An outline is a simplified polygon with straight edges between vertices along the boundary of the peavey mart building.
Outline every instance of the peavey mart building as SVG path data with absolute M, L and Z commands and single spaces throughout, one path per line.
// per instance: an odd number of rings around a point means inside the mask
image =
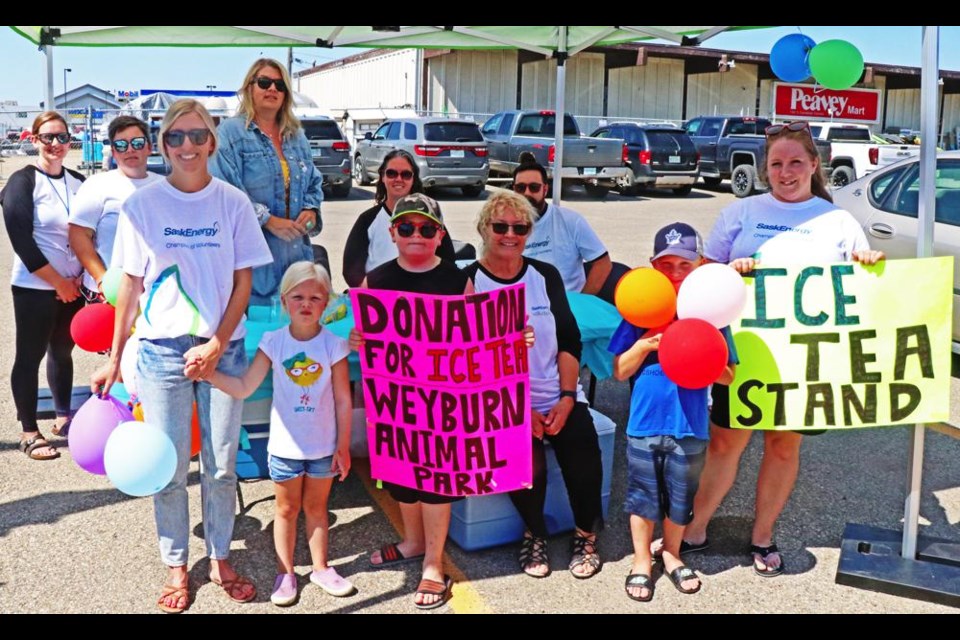
M 868 124 L 876 132 L 920 129 L 920 69 L 867 62 L 860 83 L 846 92 L 815 90 L 813 84 L 788 85 L 777 80 L 769 66 L 769 55 L 694 47 L 634 44 L 591 48 L 568 59 L 566 109 L 577 117 L 586 133 L 603 121 L 621 119 L 680 122 L 701 115 L 753 115 L 783 119 L 838 120 Z M 529 52 L 510 50 L 373 50 L 296 73 L 299 90 L 316 101 L 319 107 L 336 114 L 352 109 L 408 107 L 425 113 L 470 115 L 478 120 L 502 110 L 520 108 L 553 108 L 555 97 L 556 61 Z M 960 72 L 941 71 L 941 147 L 956 148 L 960 118 Z

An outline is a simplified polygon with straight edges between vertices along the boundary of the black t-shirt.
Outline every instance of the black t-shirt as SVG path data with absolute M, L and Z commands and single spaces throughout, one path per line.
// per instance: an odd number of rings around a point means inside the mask
M 450 262 L 443 260 L 432 270 L 424 272 L 411 272 L 404 269 L 398 264 L 398 260 L 394 259 L 376 268 L 367 275 L 367 284 L 369 288 L 393 290 L 427 294 L 446 295 L 459 295 L 463 294 L 469 279 L 466 273 Z

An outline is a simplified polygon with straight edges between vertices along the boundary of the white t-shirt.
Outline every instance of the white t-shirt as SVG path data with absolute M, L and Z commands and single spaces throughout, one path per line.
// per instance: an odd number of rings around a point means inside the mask
M 852 252 L 869 249 L 869 244 L 862 228 L 850 213 L 817 196 L 800 203 L 782 203 L 769 193 L 739 200 L 722 210 L 704 247 L 706 257 L 717 262 L 728 263 L 736 258 L 751 257 L 772 264 L 822 263 L 852 261 Z
M 390 235 L 390 213 L 382 207 L 368 228 L 367 233 L 369 241 L 368 252 L 365 268 L 367 274 L 377 267 L 398 257 L 398 250 Z
M 218 179 L 213 180 L 199 192 L 187 193 L 177 190 L 166 180 L 160 180 L 138 190 L 127 199 L 121 210 L 112 262 L 127 274 L 144 278 L 144 292 L 140 299 L 141 316 L 137 320 L 136 329 L 141 339 L 172 338 L 187 335 L 209 338 L 214 335 L 223 317 L 233 291 L 233 277 L 236 270 L 269 264 L 272 258 L 249 199 L 242 191 Z M 240 321 L 230 340 L 242 338 L 246 332 L 244 323 Z
M 578 213 L 572 210 L 550 204 L 535 225 L 531 234 L 526 243 L 524 255 L 553 265 L 560 271 L 566 290 L 580 292 L 586 282 L 584 263 L 593 261 L 607 253 L 607 249 L 587 221 Z
M 291 336 L 288 326 L 264 334 L 258 347 L 272 362 L 273 395 L 268 446 L 268 452 L 272 455 L 295 460 L 315 460 L 334 455 L 337 443 L 337 425 L 332 380 L 332 366 L 349 355 L 349 343 L 328 330 L 323 330 L 309 341 L 300 341 Z
M 103 264 L 109 267 L 111 263 L 114 242 L 120 209 L 126 199 L 138 189 L 163 178 L 157 174 L 149 173 L 142 179 L 131 179 L 117 169 L 104 173 L 96 174 L 85 181 L 77 193 L 73 204 L 68 223 L 94 230 L 95 246 Z M 91 291 L 98 291 L 97 281 L 88 273 L 84 273 L 84 285 Z

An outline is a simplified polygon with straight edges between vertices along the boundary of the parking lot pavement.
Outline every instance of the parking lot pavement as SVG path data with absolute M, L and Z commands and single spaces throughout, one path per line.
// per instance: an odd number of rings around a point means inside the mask
M 540 581 L 519 574 L 514 546 L 468 553 L 449 543 L 447 571 L 457 580 L 452 601 L 436 613 L 739 613 L 820 613 L 957 612 L 947 607 L 836 585 L 834 580 L 842 531 L 847 521 L 900 529 L 910 433 L 905 428 L 883 428 L 830 434 L 806 439 L 798 486 L 778 525 L 777 541 L 786 556 L 787 574 L 772 581 L 753 574 L 746 551 L 761 444 L 757 436 L 745 453 L 739 479 L 710 527 L 711 550 L 688 558 L 690 565 L 702 574 L 704 586 L 699 595 L 682 595 L 660 576 L 653 603 L 637 603 L 624 596 L 623 581 L 629 569 L 631 548 L 626 517 L 621 513 L 625 473 L 623 431 L 617 432 L 610 511 L 599 546 L 606 563 L 599 575 L 588 581 L 575 580 L 565 568 L 570 556 L 568 535 L 548 540 L 554 574 Z M 157 554 L 151 500 L 127 498 L 112 488 L 104 477 L 88 475 L 71 462 L 66 441 L 57 441 L 65 455 L 53 462 L 32 462 L 16 449 L 17 426 L 10 392 L 0 392 L 0 415 L 6 416 L 0 440 L 0 613 L 156 613 L 155 602 L 166 575 Z M 190 613 L 413 612 L 412 597 L 419 577 L 415 564 L 378 572 L 367 566 L 370 551 L 397 538 L 395 508 L 364 476 L 365 465 L 360 460 L 346 482 L 337 485 L 331 501 L 331 557 L 335 566 L 359 587 L 356 596 L 333 599 L 308 582 L 309 556 L 302 535 L 296 554 L 301 593 L 297 606 L 282 610 L 268 601 L 275 572 L 272 533 L 274 501 L 270 482 L 242 483 L 246 508 L 236 520 L 232 561 L 257 584 L 259 595 L 252 605 L 232 604 L 219 589 L 207 584 L 196 465 L 191 476 L 191 586 L 196 597 Z M 696 189 L 688 198 L 660 195 L 595 202 L 573 194 L 568 203 L 587 217 L 616 260 L 635 265 L 647 262 L 655 229 L 674 220 L 689 222 L 706 235 L 721 207 L 733 200 L 729 192 Z M 928 433 L 921 508 L 923 534 L 957 541 L 960 516 L 960 440 L 937 433 Z M 349 200 L 330 200 L 323 206 L 324 230 L 319 239 L 329 251 L 332 265 L 339 265 L 343 243 L 356 215 L 371 204 L 372 192 L 355 188 Z M 454 238 L 477 243 L 474 219 L 482 201 L 440 192 L 441 206 Z M 598 385 L 595 407 L 622 426 L 628 409 L 627 385 L 606 379 Z M 13 345 L 13 326 L 9 292 L 0 309 L 0 342 Z M 103 357 L 77 352 L 75 377 L 80 385 Z M 8 387 L 13 348 L 0 350 L 4 389 Z M 0 273 L 9 273 L 11 254 L 8 242 L 0 246 Z M 952 422 L 957 423 L 960 389 L 954 380 Z M 335 286 L 344 287 L 335 267 Z

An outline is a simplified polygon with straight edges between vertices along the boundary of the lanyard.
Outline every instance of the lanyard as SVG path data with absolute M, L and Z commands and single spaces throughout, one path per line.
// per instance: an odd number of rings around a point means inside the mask
M 70 210 L 69 204 L 70 196 L 69 186 L 67 180 L 67 174 L 65 170 L 63 172 L 63 179 L 65 188 L 66 200 L 61 196 L 50 176 L 41 170 L 57 197 L 64 206 L 69 218 Z

